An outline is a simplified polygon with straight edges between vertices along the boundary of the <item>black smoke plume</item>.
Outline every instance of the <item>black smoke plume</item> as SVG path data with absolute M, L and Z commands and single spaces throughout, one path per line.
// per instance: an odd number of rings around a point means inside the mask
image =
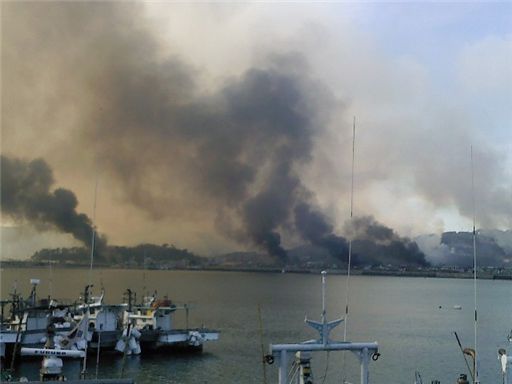
M 346 240 L 334 234 L 332 226 L 318 209 L 313 208 L 314 193 L 308 190 L 302 177 L 304 169 L 311 162 L 315 143 L 330 121 L 338 101 L 327 87 L 315 79 L 302 55 L 279 48 L 279 54 L 258 53 L 258 62 L 232 72 L 226 57 L 226 79 L 204 82 L 209 76 L 187 62 L 153 30 L 154 26 L 144 18 L 144 4 L 134 2 L 73 2 L 17 3 L 6 4 L 5 9 L 11 17 L 5 17 L 3 29 L 3 71 L 13 76 L 3 76 L 17 95 L 6 110 L 22 109 L 14 101 L 24 101 L 37 90 L 52 90 L 41 94 L 47 116 L 58 116 L 54 120 L 56 130 L 73 128 L 75 141 L 69 148 L 88 148 L 113 186 L 129 204 L 137 207 L 154 221 L 170 217 L 177 222 L 186 220 L 210 231 L 213 222 L 217 231 L 240 243 L 263 249 L 284 263 L 287 258 L 282 239 L 286 233 L 299 234 L 304 240 L 326 248 L 339 259 L 346 259 L 347 249 Z M 47 177 L 39 182 L 26 181 L 42 200 L 53 203 L 39 207 L 32 198 L 14 195 L 10 213 L 68 231 L 84 242 L 89 238 L 91 224 L 89 218 L 75 213 L 76 199 L 70 192 L 50 192 L 51 172 L 45 169 Z M 398 251 L 414 251 L 413 246 L 394 239 Z M 67 215 L 56 217 L 61 200 L 67 201 Z M 9 130 L 16 130 L 17 119 L 13 117 Z M 15 178 L 7 188 L 21 187 Z M 69 121 L 63 109 L 72 114 L 73 120 Z M 31 83 L 37 79 L 38 88 Z
M 2 213 L 16 220 L 24 220 L 29 222 L 39 229 L 53 229 L 70 234 L 85 245 L 90 247 L 92 238 L 93 224 L 87 215 L 76 212 L 78 202 L 76 196 L 72 191 L 63 188 L 51 189 L 54 183 L 53 172 L 47 163 L 42 158 L 29 161 L 7 157 L 1 154 L 0 158 L 1 176 L 1 207 Z M 102 237 L 97 239 L 97 248 L 103 248 L 106 244 L 106 239 Z
M 428 265 L 425 259 L 425 255 L 420 251 L 416 243 L 405 237 L 400 237 L 391 229 L 379 223 L 372 217 L 356 217 L 347 226 L 347 232 L 353 239 L 352 261 L 353 265 L 405 265 L 424 266 Z M 333 226 L 322 213 L 307 204 L 300 204 L 295 207 L 295 224 L 300 235 L 307 241 L 328 251 L 330 255 L 344 262 L 348 262 L 348 241 L 344 238 L 333 233 Z
M 378 265 L 402 265 L 425 266 L 429 265 L 425 258 L 425 254 L 419 249 L 417 243 L 406 237 L 400 237 L 390 228 L 377 222 L 373 217 L 368 216 L 354 218 L 348 230 L 353 239 L 353 251 L 360 263 Z
M 310 204 L 301 203 L 295 207 L 294 213 L 295 215 L 295 224 L 298 231 L 302 238 L 314 245 L 318 246 L 327 250 L 331 256 L 348 263 L 348 250 L 347 241 L 342 237 L 338 236 L 333 233 L 333 226 L 327 220 L 325 216 L 319 211 L 312 208 Z
M 271 56 L 237 76 L 226 80 L 221 86 L 207 92 L 199 81 L 198 71 L 173 54 L 163 58 L 153 34 L 143 28 L 129 29 L 126 20 L 115 22 L 100 15 L 103 4 L 89 7 L 98 11 L 96 19 L 78 18 L 78 24 L 95 23 L 94 33 L 89 37 L 102 55 L 96 55 L 93 63 L 82 62 L 81 71 L 85 72 L 94 100 L 102 107 L 91 111 L 90 124 L 84 132 L 86 138 L 95 142 L 98 160 L 121 186 L 126 198 L 156 220 L 172 216 L 176 206 L 187 206 L 202 209 L 207 216 L 214 212 L 218 231 L 239 242 L 261 248 L 284 263 L 287 255 L 280 239 L 284 229 L 293 227 L 293 208 L 305 199 L 307 189 L 300 177 L 300 168 L 311 160 L 314 138 L 323 128 L 326 117 L 325 108 L 333 103 L 333 97 L 323 86 L 311 78 L 303 57 L 293 53 Z M 116 7 L 115 19 L 133 18 L 133 7 L 128 10 L 122 5 L 109 4 L 107 8 Z

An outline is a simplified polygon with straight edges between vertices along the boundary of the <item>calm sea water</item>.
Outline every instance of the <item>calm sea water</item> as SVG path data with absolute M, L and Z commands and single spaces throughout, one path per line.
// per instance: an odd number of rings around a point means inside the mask
M 321 280 L 319 275 L 176 271 L 94 270 L 93 278 L 96 292 L 104 285 L 107 303 L 118 303 L 127 287 L 141 294 L 145 288 L 168 296 L 176 301 L 194 303 L 190 316 L 190 325 L 201 325 L 222 330 L 220 341 L 207 343 L 202 355 L 172 355 L 128 357 L 125 362 L 125 376 L 134 377 L 137 383 L 264 383 L 261 355 L 262 342 L 266 353 L 269 343 L 297 342 L 314 338 L 316 333 L 304 326 L 304 316 L 319 320 L 321 309 Z M 473 282 L 468 280 L 424 278 L 373 277 L 353 276 L 350 281 L 350 315 L 348 327 L 349 339 L 353 341 L 379 341 L 381 355 L 377 362 L 371 362 L 371 383 L 412 384 L 415 370 L 421 372 L 425 384 L 436 378 L 443 383 L 454 383 L 459 373 L 465 372 L 465 364 L 452 331 L 457 331 L 465 347 L 473 345 Z M 506 337 L 512 327 L 512 281 L 478 281 L 480 377 L 482 383 L 502 383 L 496 349 L 509 346 Z M 7 269 L 1 271 L 1 296 L 5 298 L 16 280 L 18 291 L 29 294 L 29 278 L 40 278 L 39 294 L 44 297 L 52 290 L 55 297 L 76 299 L 88 280 L 88 270 L 54 270 L 52 274 L 46 269 Z M 313 371 L 316 382 L 339 383 L 344 374 L 342 353 L 320 353 L 313 357 Z M 345 277 L 331 275 L 327 281 L 327 315 L 331 320 L 343 314 L 345 305 Z M 99 377 L 120 377 L 122 358 L 102 355 L 99 370 Z M 359 382 L 359 366 L 355 357 L 348 353 L 345 359 L 345 375 L 352 382 Z M 17 372 L 33 379 L 37 377 L 39 362 L 29 362 L 18 365 Z M 69 379 L 76 378 L 79 370 L 78 362 L 68 362 L 65 366 Z M 267 383 L 277 382 L 277 364 L 267 367 Z M 343 325 L 333 332 L 333 338 L 342 340 Z M 177 314 L 178 325 L 184 326 L 184 313 Z M 263 332 L 260 332 L 258 306 L 261 307 Z M 95 377 L 94 361 L 90 361 L 89 375 Z M 463 310 L 454 310 L 453 305 L 461 305 Z

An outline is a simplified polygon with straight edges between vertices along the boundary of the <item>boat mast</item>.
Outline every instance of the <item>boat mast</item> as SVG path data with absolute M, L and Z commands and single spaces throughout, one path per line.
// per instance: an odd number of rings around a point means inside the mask
M 347 269 L 346 292 L 345 320 L 344 321 L 344 341 L 346 341 L 347 335 L 348 320 L 349 310 L 349 283 L 351 271 L 352 245 L 352 235 L 349 240 L 348 261 Z M 353 122 L 352 152 L 351 177 L 351 183 L 350 206 L 350 224 L 352 224 L 353 216 L 353 206 L 354 184 L 354 174 L 355 152 L 355 128 L 356 118 L 354 115 Z
M 346 342 L 347 338 L 347 334 L 349 311 L 349 296 L 351 268 L 352 248 L 352 236 L 350 236 L 349 242 L 347 270 L 345 308 L 344 328 L 343 337 L 343 341 Z M 354 175 L 355 153 L 355 144 L 356 122 L 356 118 L 354 115 L 353 119 L 352 152 L 351 177 L 350 209 L 350 224 L 352 228 L 353 214 L 353 206 L 354 184 Z M 343 376 L 345 373 L 345 354 L 343 354 Z M 346 381 L 344 375 L 343 381 L 344 382 Z
M 95 241 L 95 236 L 96 228 L 95 230 L 96 212 L 97 191 L 98 187 L 98 175 L 96 175 L 96 179 L 94 193 L 93 211 L 92 226 L 91 252 L 90 257 L 90 266 L 88 280 L 88 284 L 86 287 L 84 294 L 84 310 L 87 312 L 84 312 L 84 316 L 89 316 L 89 312 L 90 310 L 88 300 L 88 291 L 92 286 L 92 274 L 94 257 Z M 84 378 L 86 373 L 87 367 L 87 355 L 88 343 L 86 343 L 84 356 L 83 361 L 83 368 L 81 374 L 82 378 Z
M 476 239 L 476 223 L 475 202 L 474 179 L 473 151 L 472 145 L 470 150 L 471 162 L 471 181 L 472 201 L 473 223 L 473 274 L 474 296 L 474 349 L 475 353 L 474 368 L 474 372 L 473 379 L 474 383 L 479 383 L 478 374 L 478 365 L 477 342 L 477 323 L 478 319 L 477 314 L 477 262 Z
M 51 301 L 53 297 L 53 274 L 52 261 L 51 254 L 50 252 L 48 261 L 49 263 L 49 302 L 49 306 L 51 305 Z
M 90 261 L 90 268 L 89 270 L 88 283 L 90 287 L 92 284 L 92 278 L 93 262 L 94 258 L 95 240 L 95 234 L 96 230 L 95 226 L 96 218 L 96 205 L 97 197 L 98 181 L 98 177 L 96 174 L 96 179 L 94 193 L 93 211 L 92 230 L 91 248 Z

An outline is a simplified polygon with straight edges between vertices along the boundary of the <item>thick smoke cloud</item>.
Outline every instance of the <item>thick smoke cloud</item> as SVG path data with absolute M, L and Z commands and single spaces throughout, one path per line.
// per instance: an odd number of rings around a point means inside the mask
M 360 260 L 364 264 L 385 265 L 387 264 L 425 266 L 429 264 L 426 260 L 425 255 L 419 248 L 417 243 L 405 237 L 398 236 L 391 228 L 379 223 L 372 217 L 358 217 L 353 219 L 348 231 L 353 238 L 353 251 L 356 256 L 356 260 Z
M 425 266 L 429 264 L 416 243 L 407 238 L 398 236 L 393 230 L 379 223 L 373 217 L 355 217 L 347 226 L 346 231 L 353 241 L 352 261 L 354 265 L 385 265 L 389 264 L 396 265 L 406 265 Z M 333 227 L 320 212 L 305 204 L 299 204 L 295 209 L 295 223 L 301 236 L 312 244 L 326 249 L 331 256 L 346 263 L 348 259 L 348 242 L 344 237 L 333 235 Z
M 86 83 L 89 94 L 82 102 L 81 110 L 87 112 L 80 120 L 82 137 L 89 142 L 101 167 L 121 189 L 125 199 L 139 208 L 154 220 L 172 217 L 177 205 L 184 201 L 193 210 L 203 210 L 205 216 L 215 212 L 218 231 L 241 243 L 263 249 L 284 263 L 286 256 L 281 239 L 284 229 L 293 227 L 292 208 L 299 203 L 306 204 L 310 195 L 300 177 L 301 167 L 309 162 L 313 148 L 313 138 L 322 128 L 327 115 L 325 107 L 333 103 L 332 97 L 326 89 L 312 78 L 301 55 L 290 53 L 270 57 L 211 90 L 205 90 L 200 80 L 201 74 L 174 54 L 163 55 L 153 34 L 143 24 L 134 29 L 132 22 L 136 14 L 134 5 L 102 3 L 94 5 L 88 4 L 86 13 L 80 13 L 80 5 L 60 6 L 46 11 L 47 17 L 40 27 L 44 29 L 54 21 L 61 28 L 62 20 L 90 33 L 77 40 L 85 46 L 95 46 L 95 58 L 83 57 L 78 47 L 68 60 L 80 62 L 80 72 L 70 72 L 66 62 L 62 76 L 71 78 L 73 83 Z M 55 51 L 66 50 L 67 41 L 53 40 L 48 45 Z
M 224 222 L 233 216 L 237 224 L 229 223 L 229 227 L 236 227 L 234 239 L 245 241 L 264 249 L 281 260 L 285 260 L 285 252 L 281 244 L 280 232 L 290 219 L 291 209 L 299 202 L 306 204 L 301 196 L 307 194 L 298 174 L 298 167 L 311 156 L 313 135 L 318 127 L 316 106 L 308 99 L 310 93 L 317 94 L 315 87 L 297 75 L 283 72 L 271 64 L 268 68 L 248 70 L 241 78 L 232 80 L 216 93 L 191 95 L 180 95 L 182 82 L 193 83 L 182 79 L 188 75 L 182 72 L 185 67 L 168 62 L 162 65 L 150 64 L 143 72 L 130 66 L 128 73 L 121 75 L 123 68 L 117 68 L 117 61 L 112 64 L 111 72 L 118 78 L 114 82 L 98 83 L 98 87 L 110 93 L 109 114 L 97 117 L 108 122 L 109 130 L 96 129 L 93 136 L 102 144 L 98 154 L 117 180 L 125 186 L 129 200 L 156 218 L 166 214 L 165 202 L 169 196 L 164 192 L 158 195 L 147 192 L 147 176 L 164 166 L 174 166 L 170 176 L 159 180 L 164 187 L 173 183 L 172 172 L 181 172 L 180 182 L 197 200 L 205 199 L 224 217 L 217 222 Z M 137 148 L 141 140 L 146 141 L 152 152 L 152 157 L 138 157 L 134 166 Z M 145 79 L 146 70 L 153 74 L 155 83 L 149 85 Z M 131 59 L 128 55 L 123 62 L 123 66 Z M 126 147 L 134 149 L 126 152 Z
M 59 4 L 44 6 L 45 19 L 36 17 L 38 4 L 23 9 L 33 28 L 46 37 L 44 59 L 54 61 L 45 64 L 59 72 L 62 83 L 73 86 L 83 96 L 75 100 L 74 110 L 81 111 L 75 127 L 82 142 L 90 149 L 103 172 L 109 175 L 109 182 L 119 186 L 123 199 L 138 208 L 154 221 L 173 217 L 175 212 L 189 210 L 197 213 L 197 222 L 213 215 L 217 231 L 242 244 L 263 249 L 284 263 L 286 255 L 281 238 L 284 230 L 294 231 L 292 209 L 298 204 L 307 204 L 310 195 L 300 177 L 301 169 L 311 158 L 314 138 L 323 128 L 323 124 L 328 118 L 327 107 L 333 103 L 333 98 L 324 86 L 313 79 L 302 56 L 292 52 L 266 57 L 260 63 L 210 89 L 204 88 L 200 71 L 184 62 L 177 54 L 163 54 L 158 40 L 139 16 L 142 5 L 114 3 L 82 4 Z M 70 25 L 74 26 L 65 40 L 54 34 L 55 30 L 68 30 Z M 75 44 L 73 50 L 68 49 L 70 40 Z M 48 105 L 50 110 L 56 109 L 57 103 Z M 90 55 L 89 47 L 94 47 L 94 55 Z M 79 70 L 71 64 L 80 62 Z M 62 92 L 58 84 L 51 84 Z
M 314 210 L 310 205 L 304 204 L 300 204 L 295 207 L 295 221 L 296 227 L 302 238 L 314 245 L 319 246 L 327 250 L 331 256 L 348 263 L 348 250 L 347 241 L 342 237 L 333 234 L 333 226 L 329 223 L 324 215 L 317 210 Z
M 28 161 L 2 156 L 0 157 L 1 167 L 1 207 L 2 213 L 16 220 L 25 220 L 30 222 L 41 229 L 51 228 L 70 234 L 85 245 L 90 247 L 93 228 L 91 220 L 84 214 L 78 213 L 76 209 L 78 202 L 74 193 L 68 189 L 59 188 L 52 190 L 54 182 L 53 173 L 48 164 L 42 159 Z M 105 245 L 105 237 L 97 240 L 100 248 Z
M 201 236 L 214 225 L 217 232 L 240 244 L 263 249 L 284 263 L 288 237 L 321 246 L 339 259 L 346 260 L 347 241 L 334 233 L 334 226 L 317 206 L 314 191 L 306 186 L 305 170 L 325 143 L 320 140 L 336 111 L 338 121 L 348 120 L 334 97 L 324 84 L 308 66 L 305 54 L 279 47 L 279 55 L 261 54 L 242 69 L 231 70 L 230 57 L 225 57 L 226 75 L 221 79 L 210 77 L 207 63 L 202 67 L 193 66 L 181 54 L 185 48 L 163 43 L 144 16 L 144 5 L 140 3 L 90 2 L 6 4 L 3 52 L 6 94 L 13 95 L 6 100 L 4 128 L 12 139 L 16 130 L 42 130 L 52 141 L 46 153 L 53 157 L 51 164 L 62 164 L 76 153 L 83 155 L 85 163 L 78 154 L 67 167 L 100 168 L 119 207 L 138 207 L 133 223 L 141 219 L 160 228 L 169 223 L 193 222 Z M 360 227 L 360 251 L 353 253 L 356 258 L 373 244 L 389 248 L 390 259 L 399 262 L 408 258 L 420 265 L 425 261 L 413 242 L 396 235 L 392 230 L 369 221 Z M 385 173 L 414 162 L 390 158 L 390 154 L 402 153 L 377 140 L 367 150 L 377 158 L 386 158 L 381 167 L 367 164 L 363 168 L 382 170 L 382 174 L 365 173 L 372 180 L 385 178 Z M 432 191 L 432 184 L 438 184 L 441 192 L 448 193 L 442 182 L 432 183 L 433 176 L 426 172 L 412 172 L 418 175 L 428 175 L 424 183 L 416 182 L 420 189 Z M 436 199 L 435 193 L 423 193 L 429 199 L 444 204 L 451 201 L 448 197 Z M 400 135 L 410 135 L 398 131 L 398 137 L 383 130 L 386 136 L 401 144 Z M 411 145 L 411 159 L 419 158 L 416 148 Z M 315 173 L 333 177 L 323 167 Z M 429 157 L 420 163 L 431 164 L 431 151 L 425 151 Z M 64 131 L 69 142 L 63 147 L 61 140 Z M 44 105 L 44 114 L 36 109 L 39 104 Z M 388 126 L 396 132 L 396 124 L 388 122 Z M 335 86 L 345 90 L 344 84 L 338 81 Z M 383 77 L 380 71 L 369 71 Z M 378 155 L 385 147 L 386 155 Z

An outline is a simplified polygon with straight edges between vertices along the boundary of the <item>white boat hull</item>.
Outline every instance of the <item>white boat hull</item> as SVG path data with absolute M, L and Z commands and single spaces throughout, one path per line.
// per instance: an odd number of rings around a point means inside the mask
M 153 332 L 149 333 L 144 330 L 141 331 L 142 335 L 140 342 L 141 342 L 142 351 L 164 349 L 174 349 L 201 350 L 205 342 L 211 341 L 215 341 L 219 339 L 219 332 L 214 330 L 204 329 L 174 329 L 176 330 L 162 331 L 157 333 Z

